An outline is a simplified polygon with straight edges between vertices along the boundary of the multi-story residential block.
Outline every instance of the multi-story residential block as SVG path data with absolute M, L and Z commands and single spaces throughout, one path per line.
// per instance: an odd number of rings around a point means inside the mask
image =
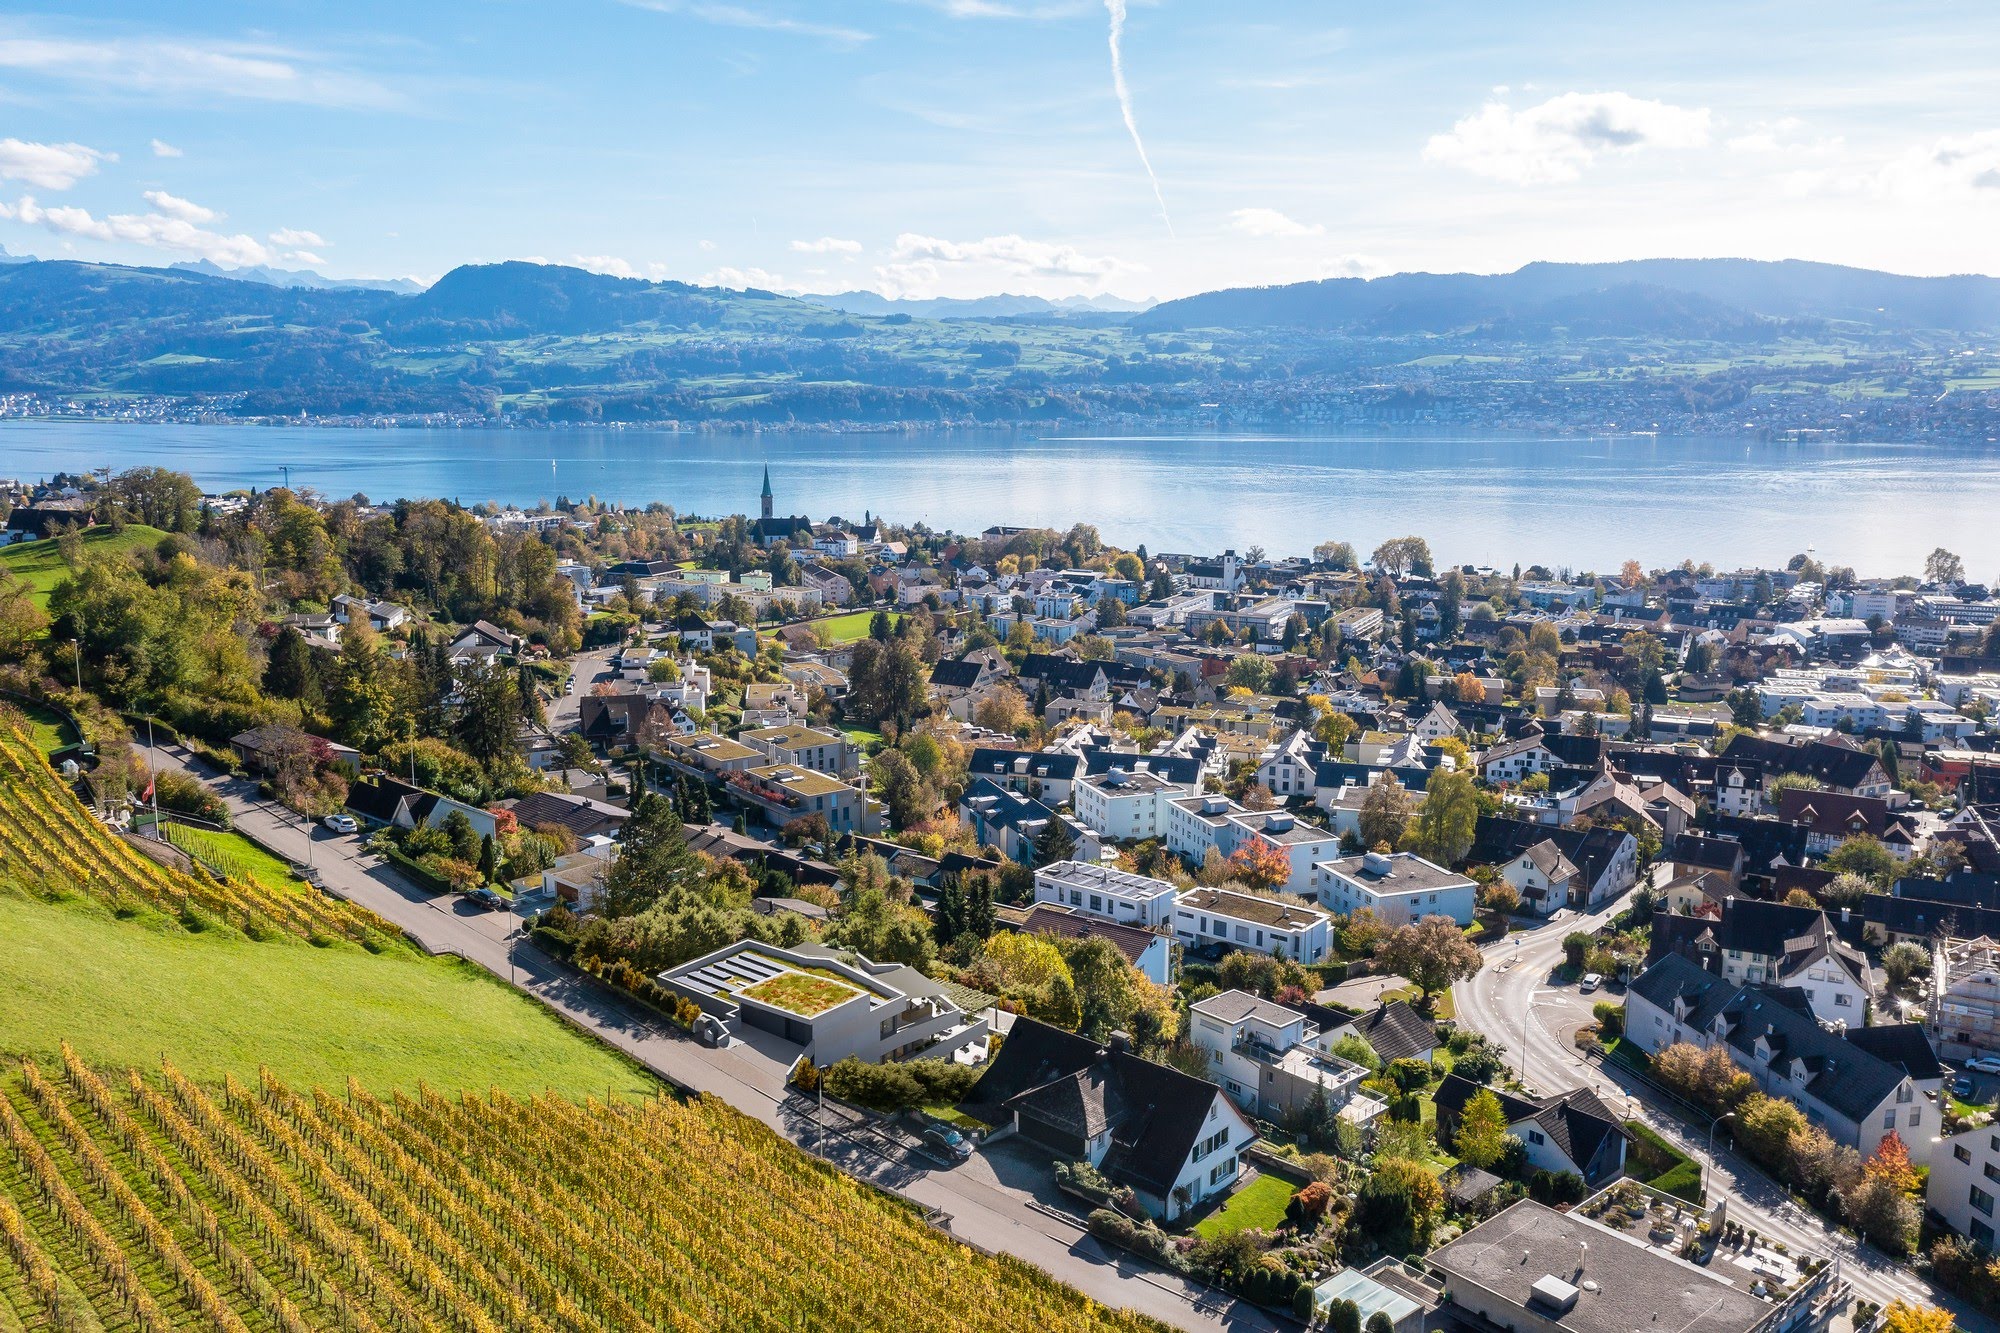
M 1369 852 L 1359 855 L 1320 862 L 1313 867 L 1312 892 L 1323 907 L 1346 916 L 1366 907 L 1391 926 L 1411 923 L 1428 916 L 1443 914 L 1463 926 L 1472 922 L 1476 903 L 1476 885 L 1472 880 L 1409 852 L 1388 854 Z
M 842 733 L 797 725 L 782 725 L 743 731 L 737 737 L 738 741 L 758 751 L 775 762 L 793 765 L 815 772 L 846 778 L 857 776 L 860 770 L 860 748 Z
M 1069 860 L 1038 868 L 1034 874 L 1036 902 L 1057 904 L 1107 920 L 1149 928 L 1173 926 L 1177 889 L 1170 883 L 1096 863 Z
M 1332 948 L 1329 914 L 1306 905 L 1303 900 L 1253 895 L 1217 888 L 1196 888 L 1181 893 L 1173 911 L 1174 935 L 1186 946 L 1225 944 L 1251 951 L 1276 954 L 1311 966 L 1324 960 Z
M 2000 1053 L 2000 943 L 1984 936 L 1972 939 L 1950 939 L 1935 945 L 1930 979 L 1930 1003 L 1926 1026 L 1938 1051 L 1947 1058 L 1960 1061 Z
M 1152 770 L 1144 758 L 1132 758 L 1101 773 L 1090 774 L 1076 780 L 1070 790 L 1077 819 L 1107 840 L 1128 841 L 1162 838 L 1166 831 L 1168 802 L 1196 794 L 1199 782 L 1178 782 Z
M 1669 955 L 1647 969 L 1628 989 L 1625 1037 L 1650 1056 L 1680 1041 L 1706 1049 L 1720 1044 L 1767 1095 L 1794 1101 L 1812 1123 L 1865 1157 L 1873 1154 L 1887 1133 L 1897 1132 L 1919 1166 L 1926 1162 L 1939 1125 L 1937 1105 L 1944 1077 L 1924 1028 L 1911 1024 L 1824 1028 L 1798 989 L 1734 984 L 1678 955 Z
M 1872 993 L 1872 976 L 1865 956 L 1840 940 L 1826 914 L 1815 908 L 1734 897 L 1722 901 L 1719 920 L 1704 916 L 1656 915 L 1649 960 L 1677 953 L 1730 983 L 1785 986 L 1799 989 L 1815 1016 L 1825 1024 L 1863 1025 Z
M 1930 1167 L 1925 1200 L 1927 1207 L 1955 1231 L 1990 1253 L 1996 1251 L 1995 1213 L 1996 1199 L 2000 1199 L 2000 1125 L 1988 1123 L 1942 1136 L 1929 1146 L 1928 1160 Z

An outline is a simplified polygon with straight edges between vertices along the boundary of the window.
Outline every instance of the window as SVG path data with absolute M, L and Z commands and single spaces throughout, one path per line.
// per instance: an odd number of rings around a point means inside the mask
M 1972 1208 L 1983 1215 L 1992 1216 L 1994 1197 L 1979 1187 L 1975 1185 L 1970 1187 L 1969 1201 Z
M 1995 1232 L 1992 1226 L 1977 1219 L 1972 1219 L 1969 1228 L 1970 1238 L 1977 1244 L 1990 1250 L 1993 1246 Z
M 1971 1155 L 1968 1149 L 1962 1145 L 1954 1145 L 1953 1152 L 1955 1160 L 1962 1164 L 1969 1164 L 1971 1160 Z
M 1851 996 L 1844 992 L 1835 994 L 1834 1001 L 1836 1007 L 1851 1007 Z
M 1193 1161 L 1198 1162 L 1204 1159 L 1213 1152 L 1221 1148 L 1226 1144 L 1228 1133 L 1226 1127 L 1196 1145 L 1192 1157 Z
M 1546 1142 L 1544 1134 L 1538 1130 L 1529 1130 L 1527 1134 L 1527 1139 L 1530 1144 L 1538 1146 L 1542 1145 Z
M 1887 1129 L 1894 1129 L 1896 1126 L 1896 1114 L 1894 1108 L 1892 1108 L 1884 1113 L 1883 1127 Z
M 1916 1127 L 1920 1125 L 1922 1116 L 1922 1109 L 1919 1107 L 1912 1107 L 1908 1114 L 1907 1121 L 1908 1127 Z
M 1906 1082 L 1898 1088 L 1896 1100 L 1900 1104 L 1906 1104 L 1912 1101 L 1914 1097 L 1913 1086 Z
M 2000 1167 L 1996 1167 L 1993 1163 L 1986 1163 L 1983 1167 L 1983 1174 L 1988 1180 L 2000 1181 Z

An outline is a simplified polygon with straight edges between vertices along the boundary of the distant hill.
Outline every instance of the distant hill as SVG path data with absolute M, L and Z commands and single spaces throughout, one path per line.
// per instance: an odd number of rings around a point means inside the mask
M 311 270 L 291 270 L 262 266 L 250 266 L 226 269 L 204 258 L 203 260 L 177 262 L 168 266 L 171 270 L 199 273 L 204 275 L 280 287 L 377 290 L 402 294 L 412 294 L 424 290 L 423 285 L 407 278 L 329 278 Z
M 512 261 L 454 268 L 421 294 L 398 301 L 383 310 L 382 326 L 398 338 L 441 336 L 504 338 L 608 331 L 638 325 L 714 327 L 737 308 L 788 310 L 803 321 L 819 316 L 818 310 L 785 297 L 753 289 L 740 292 L 673 282 L 614 277 L 569 267 Z
M 1573 336 L 1749 336 L 1767 321 L 1831 322 L 1891 331 L 1917 330 L 1982 331 L 2000 329 L 2000 279 L 1986 276 L 1914 277 L 1808 261 L 1694 260 L 1659 259 L 1602 264 L 1535 263 L 1501 275 L 1407 273 L 1373 279 L 1344 278 L 1274 287 L 1220 290 L 1164 303 L 1133 319 L 1133 328 L 1148 330 L 1288 328 L 1361 334 L 1490 332 L 1509 338 L 1564 329 Z
M 1052 300 L 1043 297 L 1006 294 L 975 298 L 894 299 L 859 290 L 837 293 L 805 293 L 796 298 L 803 302 L 862 316 L 906 314 L 914 318 L 937 319 L 980 319 L 1043 316 L 1061 317 L 1079 314 L 1136 313 L 1151 308 L 1151 302 L 1135 302 L 1109 295 L 1075 296 Z
M 375 310 L 385 298 L 381 292 L 279 287 L 174 269 L 142 268 L 68 261 L 43 261 L 0 266 L 0 327 L 12 333 L 96 333 L 133 321 L 168 321 L 184 325 L 259 316 L 287 324 L 329 325 Z

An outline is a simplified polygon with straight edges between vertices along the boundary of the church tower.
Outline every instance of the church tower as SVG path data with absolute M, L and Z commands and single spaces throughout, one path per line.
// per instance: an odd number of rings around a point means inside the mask
M 769 474 L 768 464 L 764 470 L 763 484 L 761 495 L 761 517 L 766 520 L 773 518 L 773 496 Z

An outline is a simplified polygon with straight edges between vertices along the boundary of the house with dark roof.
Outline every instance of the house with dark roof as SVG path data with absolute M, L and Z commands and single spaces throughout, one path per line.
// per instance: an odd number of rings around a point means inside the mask
M 1023 1017 L 1016 1020 L 1006 1040 L 966 1099 L 968 1111 L 987 1122 L 1014 1127 L 1024 1137 L 1072 1161 L 1089 1161 L 1114 1182 L 1130 1187 L 1146 1209 L 1165 1221 L 1233 1190 L 1241 1170 L 1240 1154 L 1257 1136 L 1257 1130 L 1217 1085 L 1134 1055 L 1120 1035 L 1105 1044 Z
M 1057 806 L 1071 800 L 1073 783 L 1084 770 L 1084 759 L 1075 753 L 976 747 L 967 762 L 968 778 L 984 778 L 1007 789 Z
M 1874 986 L 1866 956 L 1840 940 L 1826 914 L 1819 909 L 1739 897 L 1726 900 L 1717 919 L 1700 916 L 1655 915 L 1650 941 L 1649 963 L 1675 953 L 1731 983 L 1792 986 L 1803 992 L 1815 1016 L 1825 1023 L 1863 1024 Z
M 582 841 L 597 835 L 616 835 L 630 816 L 628 809 L 599 800 L 557 792 L 536 792 L 515 802 L 510 808 L 523 829 L 533 829 L 560 824 Z
M 1810 1122 L 1867 1158 L 1891 1130 L 1901 1137 L 1915 1163 L 1923 1166 L 1940 1127 L 1937 1105 L 1944 1075 L 1921 1025 L 1822 1027 L 1804 993 L 1796 988 L 1731 983 L 1675 953 L 1651 965 L 1630 986 L 1626 1002 L 1626 1038 L 1651 1056 L 1680 1041 L 1705 1049 L 1721 1045 L 1767 1095 L 1795 1102 Z
M 1668 843 L 1662 859 L 1668 862 L 1675 878 L 1703 874 L 1716 878 L 1731 889 L 1739 887 L 1744 873 L 1745 855 L 1742 844 L 1732 839 L 1714 838 L 1692 833 L 1685 833 Z
M 990 777 L 975 774 L 960 801 L 959 811 L 981 847 L 996 847 L 1002 854 L 1018 862 L 1030 863 L 1035 859 L 1038 841 L 1053 822 L 1061 822 L 1074 848 L 1070 855 L 1078 861 L 1095 862 L 1102 859 L 1103 844 L 1096 834 L 1070 816 L 1046 804 L 995 783 Z
M 1565 906 L 1586 911 L 1595 909 L 1633 886 L 1637 879 L 1638 841 L 1622 828 L 1611 826 L 1563 829 L 1526 821 L 1482 814 L 1478 819 L 1468 863 L 1507 867 L 1545 842 L 1549 846 L 1539 855 L 1546 868 L 1534 875 L 1516 871 L 1524 883 L 1531 879 L 1545 885 L 1568 884 L 1567 900 L 1547 900 L 1546 912 Z M 1574 873 L 1565 872 L 1548 854 L 1558 851 Z
M 1621 1117 L 1589 1088 L 1580 1088 L 1552 1097 L 1537 1099 L 1520 1096 L 1501 1089 L 1491 1089 L 1501 1105 L 1509 1133 L 1523 1141 L 1526 1163 L 1538 1170 L 1573 1173 L 1592 1185 L 1608 1181 L 1621 1173 L 1632 1136 L 1625 1128 Z M 1435 1097 L 1441 1142 L 1455 1134 L 1466 1103 L 1486 1088 L 1456 1074 L 1447 1074 L 1437 1087 Z
M 1811 778 L 1826 790 L 1844 794 L 1886 797 L 1893 786 L 1875 753 L 1828 741 L 1810 740 L 1797 744 L 1742 733 L 1732 738 L 1721 754 L 1729 761 L 1749 760 L 1761 766 L 1767 799 L 1772 784 L 1780 777 L 1789 774 Z
M 1870 837 L 1876 839 L 1899 860 L 1907 860 L 1916 855 L 1921 838 L 1913 817 L 1892 809 L 1883 798 L 1848 795 L 1836 792 L 1788 788 L 1779 793 L 1777 808 L 1779 819 L 1801 825 L 1806 829 L 1805 851 L 1817 855 L 1827 855 L 1850 837 Z
M 1323 1033 L 1332 1041 L 1350 1033 L 1360 1036 L 1386 1065 L 1398 1059 L 1430 1059 L 1437 1045 L 1436 1027 L 1405 1001 L 1396 1000 L 1365 1014 L 1332 1018 L 1334 1011 L 1326 1010 L 1327 1017 L 1318 1017 Z M 1307 1005 L 1304 1010 L 1310 1017 L 1323 1006 Z

